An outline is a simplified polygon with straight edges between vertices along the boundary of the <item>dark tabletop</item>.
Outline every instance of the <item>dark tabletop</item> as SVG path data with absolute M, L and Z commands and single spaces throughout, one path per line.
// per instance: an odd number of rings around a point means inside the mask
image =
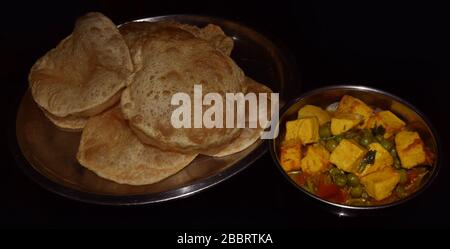
M 450 81 L 449 39 L 447 34 L 450 21 L 445 7 L 428 4 L 415 5 L 411 3 L 399 5 L 374 3 L 370 4 L 354 4 L 330 3 L 322 1 L 202 1 L 143 0 L 139 1 L 57 1 L 53 3 L 12 1 L 1 8 L 2 27 L 0 31 L 2 103 L 9 110 L 26 89 L 28 71 L 36 59 L 72 31 L 74 19 L 89 11 L 101 11 L 117 23 L 139 18 L 167 14 L 202 14 L 227 18 L 241 22 L 285 44 L 296 58 L 301 78 L 296 89 L 299 93 L 322 86 L 341 83 L 351 83 L 368 85 L 388 91 L 409 101 L 427 115 L 438 131 L 445 158 L 448 153 L 450 134 L 448 85 Z M 134 207 L 118 207 L 98 206 L 71 201 L 44 190 L 26 177 L 17 167 L 5 143 L 0 174 L 0 226 L 141 226 L 158 228 L 167 227 L 265 228 L 380 227 L 433 227 L 450 225 L 450 205 L 448 201 L 449 180 L 448 159 L 444 158 L 440 174 L 431 187 L 416 199 L 400 208 L 366 217 L 342 218 L 326 211 L 312 203 L 287 182 L 274 165 L 269 154 L 265 155 L 241 173 L 214 187 L 188 198 L 153 205 Z M 14 122 L 13 115 L 5 115 L 2 123 L 8 125 Z

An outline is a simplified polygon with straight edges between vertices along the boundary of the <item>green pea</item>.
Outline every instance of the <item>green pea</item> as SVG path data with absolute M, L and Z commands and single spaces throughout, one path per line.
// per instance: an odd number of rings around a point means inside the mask
M 349 186 L 356 187 L 359 185 L 359 179 L 356 175 L 352 174 L 348 174 L 347 177 L 347 182 Z
M 363 192 L 361 195 L 361 198 L 366 199 L 370 198 L 369 197 L 369 194 L 368 196 L 367 192 Z
M 397 158 L 395 158 L 394 161 L 394 167 L 397 169 L 401 169 L 402 168 L 400 160 Z
M 356 143 L 358 143 L 361 139 L 361 137 L 358 133 L 355 137 L 354 135 L 354 138 L 353 138 Z
M 345 138 L 341 135 L 337 135 L 333 138 L 339 143 Z
M 327 141 L 325 145 L 326 149 L 331 152 L 338 146 L 338 142 L 335 140 L 331 139 Z
M 384 136 L 382 135 L 377 135 L 375 136 L 375 140 L 376 140 L 381 143 L 382 140 L 384 140 Z
M 397 157 L 397 152 L 394 146 L 393 147 L 390 151 L 391 156 L 395 158 Z
M 346 185 L 347 181 L 347 179 L 345 175 L 338 175 L 334 177 L 334 180 L 337 186 L 342 187 L 344 187 Z
M 341 173 L 341 171 L 337 168 L 336 167 L 332 167 L 329 171 L 330 175 L 335 176 L 340 175 Z
M 392 149 L 393 145 L 390 141 L 383 138 L 381 141 L 379 141 L 382 146 L 387 150 L 390 151 Z
M 357 142 L 359 142 L 361 138 L 361 137 L 358 133 L 354 131 L 349 131 L 351 132 L 347 132 L 343 134 L 343 137 L 347 139 L 351 139 Z
M 324 147 L 326 146 L 326 141 L 325 141 L 321 139 L 320 138 L 319 143 L 320 145 Z
M 400 170 L 399 171 L 400 177 L 400 181 L 398 181 L 402 184 L 406 183 L 408 179 L 406 170 L 402 169 Z
M 407 193 L 404 187 L 405 186 L 400 185 L 399 184 L 396 188 L 397 195 L 401 198 L 403 198 L 407 196 Z
M 323 124 L 325 125 L 320 126 L 319 131 L 319 136 L 322 138 L 327 138 L 332 136 L 330 125 L 328 122 L 327 124 Z
M 367 147 L 367 146 L 373 142 L 372 137 L 364 135 L 365 136 L 362 136 L 360 140 L 360 144 Z
M 355 132 L 348 132 L 344 134 L 344 138 L 348 139 L 352 139 L 357 137 L 359 135 Z
M 363 129 L 362 131 L 362 135 L 365 136 L 371 137 L 373 140 L 373 136 L 371 130 L 367 129 Z
M 309 179 L 305 182 L 307 183 L 305 187 L 306 187 L 307 191 L 313 194 L 315 193 L 315 187 L 313 182 L 311 182 L 313 181 Z
M 362 196 L 363 192 L 363 190 L 361 186 L 354 186 L 356 187 L 352 187 L 350 191 L 350 194 L 352 198 L 358 198 Z

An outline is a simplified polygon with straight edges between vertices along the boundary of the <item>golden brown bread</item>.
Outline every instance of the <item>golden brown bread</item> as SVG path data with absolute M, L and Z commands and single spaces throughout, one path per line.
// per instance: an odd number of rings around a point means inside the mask
M 85 117 L 74 115 L 68 115 L 64 117 L 59 117 L 51 114 L 45 110 L 46 109 L 41 108 L 48 119 L 60 129 L 65 131 L 74 132 L 78 132 L 82 130 L 86 123 L 89 117 Z M 91 110 L 91 112 L 96 113 L 101 112 L 99 111 L 104 110 L 118 102 L 120 99 L 122 91 L 120 91 L 110 98 L 110 99 Z
M 245 80 L 244 74 L 229 56 L 233 48 L 233 39 L 227 36 L 219 26 L 210 24 L 202 28 L 196 26 L 171 22 L 148 23 L 150 22 L 128 23 L 120 27 L 120 32 L 108 18 L 99 13 L 89 13 L 77 20 L 73 32 L 34 64 L 29 75 L 29 82 L 33 98 L 50 121 L 63 130 L 72 131 L 83 131 L 76 159 L 85 167 L 91 170 L 101 177 L 123 184 L 140 185 L 155 183 L 176 173 L 189 164 L 199 152 L 219 157 L 239 152 L 254 143 L 262 132 L 262 128 L 250 129 L 206 129 L 174 129 L 170 123 L 171 113 L 177 107 L 169 105 L 172 95 L 178 92 L 186 92 L 192 97 L 194 84 L 202 84 L 204 94 L 211 92 L 219 93 L 224 97 L 227 92 L 233 93 L 249 91 L 262 92 L 266 91 L 263 86 L 249 79 Z M 120 100 L 122 104 L 109 109 Z
M 204 40 L 211 44 L 214 47 L 226 55 L 230 55 L 232 51 L 234 44 L 233 39 L 227 36 L 219 26 L 213 24 L 209 24 L 202 28 L 198 28 L 197 26 L 185 24 L 176 24 L 181 28 L 190 32 L 195 35 L 195 36 Z
M 243 128 L 240 133 L 239 136 L 234 139 L 224 147 L 220 148 L 219 150 L 215 150 L 207 151 L 201 154 L 210 155 L 216 157 L 222 157 L 237 153 L 242 151 L 249 147 L 259 139 L 264 129 L 258 122 L 257 128 L 249 128 L 249 121 L 248 109 L 246 112 L 246 128 Z M 247 93 L 254 93 L 258 95 L 260 93 L 267 93 L 270 98 L 271 89 L 264 85 L 253 80 L 252 78 L 246 77 Z M 270 99 L 268 99 L 267 105 L 270 109 Z
M 173 152 L 163 151 L 155 147 L 142 144 L 130 129 L 126 121 L 123 117 L 119 107 L 115 107 L 99 115 L 89 119 L 83 131 L 77 156 L 78 161 L 84 166 L 102 177 L 122 184 L 139 185 L 151 184 L 157 182 L 174 174 L 189 164 L 196 156 L 196 154 L 184 154 Z
M 80 117 L 71 115 L 69 115 L 65 117 L 58 117 L 51 114 L 46 111 L 46 110 L 42 109 L 43 112 L 46 117 L 59 129 L 70 132 L 81 132 L 86 123 L 88 119 L 88 118 L 84 117 Z
M 196 37 L 204 40 L 211 44 L 214 47 L 226 55 L 230 55 L 234 45 L 233 39 L 227 36 L 219 26 L 213 24 L 209 24 L 202 28 L 200 28 L 194 25 L 184 24 L 172 21 L 166 22 L 148 22 L 145 21 L 141 22 L 130 22 L 120 26 L 119 29 L 129 47 L 133 47 L 134 42 L 140 37 L 147 35 L 147 33 L 155 32 L 157 29 L 170 27 L 179 28 L 189 32 Z
M 130 47 L 133 62 L 136 69 L 132 82 L 122 94 L 121 105 L 125 118 L 130 120 L 130 125 L 144 143 L 160 147 L 164 149 L 185 152 L 199 152 L 207 148 L 219 146 L 228 142 L 238 135 L 239 129 L 214 128 L 212 129 L 174 128 L 170 121 L 172 112 L 178 107 L 170 105 L 172 95 L 179 92 L 188 93 L 193 100 L 193 90 L 195 84 L 202 84 L 203 95 L 210 92 L 220 93 L 224 97 L 227 92 L 245 92 L 244 75 L 241 69 L 235 64 L 233 60 L 213 47 L 209 43 L 178 27 L 165 26 L 141 36 L 135 36 L 131 39 L 125 38 Z
M 29 75 L 30 88 L 34 99 L 39 106 L 56 118 L 73 117 L 87 117 L 98 114 L 115 103 L 117 96 L 126 85 L 131 75 L 133 68 L 128 48 L 116 27 L 107 17 L 99 13 L 90 13 L 78 19 L 72 34 L 59 43 L 57 47 L 51 50 L 37 61 L 32 68 Z

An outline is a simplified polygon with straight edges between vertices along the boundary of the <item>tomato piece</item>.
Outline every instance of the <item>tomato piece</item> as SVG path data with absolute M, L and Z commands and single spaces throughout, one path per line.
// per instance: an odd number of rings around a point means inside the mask
M 294 174 L 289 174 L 289 175 L 294 182 L 296 182 L 298 185 L 303 186 L 306 184 L 306 180 L 307 176 L 303 173 L 296 173 Z
M 344 203 L 348 200 L 348 196 L 347 192 L 344 191 L 340 189 L 339 191 L 331 200 L 337 203 Z
M 339 191 L 340 193 L 340 188 L 335 184 L 328 184 L 322 183 L 324 184 L 320 184 L 318 187 L 317 195 L 322 198 L 329 198 L 334 196 L 338 194 Z
M 340 203 L 345 203 L 348 198 L 348 197 L 345 191 L 344 191 L 339 187 L 335 184 L 331 183 L 323 183 L 318 186 L 318 188 L 317 195 L 320 197 L 333 202 Z
M 427 172 L 422 169 L 414 168 L 415 169 L 408 170 L 407 173 L 407 177 L 408 179 L 406 185 L 410 184 L 416 180 L 416 178 L 425 172 Z
M 418 175 L 417 172 L 412 171 L 408 171 L 410 172 L 407 172 L 407 176 L 408 180 L 407 179 L 407 184 L 411 183 L 417 176 Z

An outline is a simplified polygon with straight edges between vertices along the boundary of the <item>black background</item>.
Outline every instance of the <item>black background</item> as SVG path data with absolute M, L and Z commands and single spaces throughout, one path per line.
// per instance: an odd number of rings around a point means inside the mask
M 312 1 L 198 1 L 149 0 L 145 1 L 99 1 L 11 2 L 1 7 L 0 54 L 1 81 L 4 106 L 11 107 L 27 86 L 27 74 L 34 61 L 60 40 L 71 32 L 75 19 L 89 11 L 101 11 L 117 23 L 149 16 L 186 13 L 219 16 L 239 21 L 283 42 L 295 55 L 301 77 L 296 90 L 300 92 L 331 84 L 352 83 L 373 86 L 393 93 L 411 102 L 428 116 L 438 130 L 445 157 L 449 147 L 449 96 L 446 85 L 450 82 L 449 39 L 447 35 L 450 21 L 446 6 L 420 3 L 395 4 L 375 2 L 371 4 Z M 448 201 L 449 179 L 448 161 L 444 160 L 440 174 L 431 188 L 415 200 L 400 208 L 363 217 L 351 218 L 339 217 L 314 205 L 286 181 L 272 162 L 268 153 L 244 171 L 219 185 L 189 198 L 154 205 L 135 207 L 111 207 L 90 205 L 65 199 L 42 189 L 20 172 L 6 146 L 0 170 L 0 226 L 11 227 L 33 226 L 68 227 L 122 227 L 185 228 L 272 228 L 409 227 L 448 227 L 450 223 L 450 206 Z M 11 118 L 6 118 L 2 124 L 14 122 Z

